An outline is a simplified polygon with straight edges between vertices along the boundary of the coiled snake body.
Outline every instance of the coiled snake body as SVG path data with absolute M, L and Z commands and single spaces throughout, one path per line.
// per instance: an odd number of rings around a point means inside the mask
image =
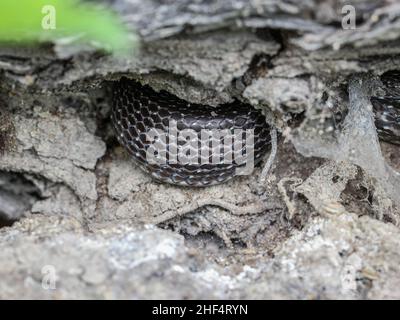
M 171 163 L 159 164 L 149 163 L 146 152 L 150 145 L 146 133 L 153 128 L 168 132 L 171 119 L 175 121 L 178 130 L 192 129 L 200 139 L 202 130 L 227 130 L 232 132 L 236 129 L 252 129 L 254 133 L 254 164 L 260 161 L 270 146 L 270 129 L 266 122 L 265 118 L 260 111 L 247 104 L 236 102 L 215 107 L 189 103 L 165 91 L 156 92 L 147 85 L 142 85 L 137 82 L 124 78 L 115 84 L 113 94 L 113 100 L 112 119 L 119 141 L 132 155 L 141 168 L 148 172 L 155 178 L 164 182 L 185 186 L 207 186 L 225 182 L 235 176 L 238 168 L 246 165 L 235 163 L 204 163 L 204 157 L 212 157 L 212 155 L 203 156 L 200 152 L 197 156 L 199 160 L 197 164 L 187 163 Z M 376 125 L 380 138 L 394 144 L 400 144 L 400 72 L 396 71 L 385 72 L 381 77 L 386 92 L 385 96 L 371 98 L 374 111 Z M 222 160 L 228 153 L 232 153 L 232 148 L 219 147 L 210 150 Z M 181 141 L 165 140 L 164 147 L 167 151 L 178 148 Z M 243 149 L 238 150 L 243 153 Z
M 166 164 L 149 163 L 146 151 L 151 145 L 146 134 L 153 128 L 167 133 L 170 129 L 171 120 L 175 121 L 178 130 L 182 131 L 188 129 L 195 133 L 200 142 L 203 130 L 214 130 L 234 132 L 236 130 L 253 130 L 254 136 L 254 152 L 252 156 L 255 164 L 260 161 L 270 146 L 270 140 L 269 127 L 262 113 L 251 106 L 243 103 L 236 102 L 215 107 L 189 103 L 165 91 L 156 92 L 148 86 L 124 78 L 115 85 L 113 93 L 113 108 L 112 117 L 116 133 L 121 144 L 126 147 L 141 168 L 148 172 L 155 178 L 164 182 L 185 186 L 208 186 L 224 182 L 235 176 L 238 168 L 246 166 L 246 162 L 238 163 L 234 161 L 226 163 L 221 161 L 216 164 L 212 162 L 211 158 L 216 156 L 220 159 L 232 158 L 233 146 L 223 147 L 221 136 L 211 137 L 215 141 L 210 141 L 210 145 L 199 145 L 201 150 L 196 156 L 197 163 L 173 163 L 169 160 Z M 163 142 L 164 151 L 179 148 L 183 141 L 172 139 Z M 246 154 L 245 146 L 240 146 L 236 151 L 242 154 Z M 206 148 L 212 153 L 201 154 Z M 212 147 L 213 142 L 216 147 Z

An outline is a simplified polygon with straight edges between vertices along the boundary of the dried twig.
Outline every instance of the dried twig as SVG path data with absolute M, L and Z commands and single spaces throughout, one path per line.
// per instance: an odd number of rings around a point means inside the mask
M 221 199 L 210 199 L 206 198 L 197 200 L 188 205 L 178 209 L 174 210 L 168 211 L 157 217 L 151 220 L 150 223 L 155 224 L 159 224 L 179 216 L 182 216 L 195 210 L 208 205 L 220 207 L 227 210 L 232 214 L 237 216 L 255 214 L 261 213 L 265 211 L 278 208 L 275 204 L 265 204 L 262 202 L 255 203 L 245 206 L 238 206 Z

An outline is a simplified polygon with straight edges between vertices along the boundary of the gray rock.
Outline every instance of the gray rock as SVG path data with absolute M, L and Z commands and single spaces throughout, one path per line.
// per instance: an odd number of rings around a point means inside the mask
M 172 1 L 104 0 L 142 40 L 141 49 L 130 56 L 120 57 L 96 53 L 92 47 L 57 43 L 53 46 L 21 47 L 0 45 L 0 298 L 59 298 L 234 299 L 282 298 L 287 299 L 394 299 L 400 297 L 398 208 L 393 200 L 399 192 L 393 187 L 399 165 L 397 148 L 377 141 L 371 120 L 367 131 L 347 130 L 362 136 L 367 132 L 374 142 L 354 139 L 353 134 L 344 134 L 345 146 L 356 147 L 357 153 L 337 148 L 337 115 L 352 114 L 345 122 L 348 128 L 358 129 L 356 112 L 369 104 L 352 86 L 349 105 L 348 81 L 355 73 L 370 72 L 375 76 L 400 65 L 399 26 L 399 5 L 381 0 L 360 0 L 354 3 L 359 24 L 356 30 L 341 30 L 341 3 L 333 1 Z M 147 83 L 157 90 L 164 89 L 194 103 L 216 105 L 237 99 L 263 109 L 268 119 L 282 132 L 274 165 L 265 185 L 259 184 L 260 167 L 252 175 L 240 177 L 224 185 L 203 189 L 185 189 L 158 183 L 142 172 L 116 143 L 110 122 L 110 86 L 123 75 Z M 392 167 L 385 178 L 374 167 L 377 162 L 383 168 Z M 20 221 L 4 228 L 3 219 Z M 341 165 L 333 160 L 353 160 Z
M 180 299 L 187 298 L 200 299 L 204 298 L 285 299 L 361 299 L 366 298 L 383 299 L 398 299 L 400 295 L 398 281 L 400 256 L 398 250 L 400 239 L 397 227 L 366 217 L 359 218 L 352 213 L 329 218 L 314 218 L 303 231 L 296 232 L 274 252 L 274 259 L 262 252 L 253 253 L 249 262 L 242 258 L 250 254 L 238 251 L 235 268 L 230 265 L 224 267 L 206 258 L 205 251 L 188 247 L 183 237 L 172 232 L 150 227 L 144 229 L 118 223 L 111 223 L 97 227 L 88 234 L 73 218 L 43 217 L 35 216 L 0 231 L 0 257 L 2 262 L 0 273 L 3 280 L 0 285 L 0 298 L 42 299 L 46 298 L 69 299 L 77 298 L 124 299 Z

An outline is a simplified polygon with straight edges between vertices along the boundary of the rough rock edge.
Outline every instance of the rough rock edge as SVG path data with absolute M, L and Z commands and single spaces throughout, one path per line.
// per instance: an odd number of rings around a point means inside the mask
M 10 57 L 2 50 L 2 65 L 5 72 L 3 76 L 8 85 L 15 82 L 21 86 L 17 90 L 25 90 L 27 86 L 34 84 L 38 90 L 45 88 L 55 92 L 59 91 L 63 92 L 73 89 L 79 90 L 97 86 L 105 79 L 116 79 L 123 73 L 137 77 L 143 74 L 150 74 L 150 77 L 143 77 L 143 81 L 151 81 L 157 88 L 157 82 L 164 85 L 167 80 L 172 82 L 169 90 L 189 100 L 213 104 L 231 99 L 230 86 L 226 80 L 219 82 L 215 80 L 211 84 L 203 79 L 196 79 L 196 74 L 191 74 L 188 78 L 186 71 L 190 74 L 190 70 L 178 70 L 172 66 L 157 67 L 160 61 L 155 60 L 154 64 L 144 61 L 145 67 L 141 67 L 131 60 L 119 62 L 108 57 L 98 57 L 93 61 L 92 53 L 79 55 L 71 60 L 57 57 L 48 49 L 43 50 L 46 55 L 34 50 L 35 61 L 31 60 L 32 55 L 20 50 L 14 50 Z M 316 91 L 322 92 L 326 89 L 333 97 L 337 95 L 335 84 L 339 85 L 345 81 L 350 74 L 360 71 L 372 71 L 378 74 L 400 65 L 399 60 L 390 56 L 399 52 L 399 47 L 396 41 L 390 42 L 391 48 L 382 48 L 375 46 L 370 46 L 376 40 L 372 40 L 366 43 L 362 43 L 363 47 L 361 56 L 365 61 L 360 61 L 360 55 L 351 48 L 347 48 L 334 52 L 326 49 L 310 54 L 298 49 L 288 47 L 283 43 L 279 43 L 281 49 L 279 53 L 274 49 L 269 52 L 272 69 L 265 77 L 271 80 L 282 79 L 286 80 L 289 88 L 292 79 L 294 88 L 300 78 L 305 79 L 310 92 L 300 98 L 300 103 L 289 105 L 297 112 L 301 112 L 308 105 L 308 99 L 313 99 Z M 306 287 L 303 282 L 299 281 L 297 286 L 299 295 L 295 297 L 327 297 L 336 296 L 342 289 L 335 279 L 323 279 L 322 283 L 315 278 L 315 274 L 304 271 L 305 274 L 310 276 L 312 285 L 309 291 L 301 290 Z M 367 270 L 368 281 L 375 281 L 377 291 L 361 288 L 346 296 L 358 298 L 365 296 L 369 297 L 368 293 L 373 292 L 371 296 L 396 297 L 398 285 L 392 288 L 387 280 L 398 276 L 398 270 L 389 268 L 395 274 L 387 274 L 383 273 L 381 281 L 375 279 L 376 273 Z M 363 237 L 368 234 L 364 231 L 373 227 L 381 230 L 378 235 L 383 239 L 387 234 L 395 243 L 397 239 L 392 227 L 380 223 L 367 218 L 363 218 L 362 223 L 357 222 L 356 233 L 352 228 L 348 233 Z M 277 275 L 282 277 L 276 281 L 278 289 L 266 286 L 254 289 L 254 296 L 271 296 L 276 292 L 284 296 L 288 294 L 288 288 L 293 288 L 293 284 L 284 280 L 289 275 L 283 272 Z M 300 16 L 313 10 L 299 2 L 298 7 L 284 3 L 280 5 L 276 3 L 266 7 L 265 11 L 268 15 L 275 10 L 282 10 L 287 14 L 292 10 L 291 14 Z M 388 263 L 395 262 L 397 267 L 398 256 L 392 256 L 393 250 L 384 248 L 384 261 L 379 261 L 380 253 L 372 254 L 372 259 L 377 258 L 377 268 Z M 312 261 L 317 261 L 317 265 L 324 269 L 323 261 L 325 256 L 320 256 L 324 251 L 318 245 L 316 250 L 311 253 Z M 257 89 L 246 97 L 255 104 L 264 105 L 266 101 Z M 244 20 L 246 24 L 261 27 L 269 26 L 272 24 L 260 24 L 263 20 L 257 20 L 250 14 L 246 14 Z M 289 99 L 273 103 L 278 114 L 282 111 L 282 103 L 285 107 L 291 100 L 291 93 L 288 94 Z M 359 247 L 368 249 L 368 245 L 378 243 L 381 248 L 383 244 L 365 237 Z M 305 20 L 290 19 L 292 29 L 304 26 Z M 26 76 L 35 65 L 40 65 L 40 71 L 36 78 Z M 345 214 L 343 229 L 349 229 L 352 221 L 356 219 L 353 215 L 349 220 Z M 320 291 L 326 284 L 330 285 L 332 295 Z M 341 255 L 341 250 L 332 251 L 333 256 L 329 256 L 328 260 Z M 361 270 L 359 261 L 352 263 L 353 270 Z M 189 90 L 185 89 L 189 83 L 194 83 L 194 92 Z M 355 276 L 353 272 L 350 278 L 351 286 L 354 287 Z M 292 247 L 288 246 L 292 251 L 299 248 L 299 244 L 295 242 Z M 201 92 L 204 87 L 211 89 L 204 96 Z M 229 26 L 235 19 L 222 24 L 225 27 Z M 339 272 L 338 264 L 334 263 L 334 272 Z M 3 233 L 9 230 L 18 230 L 19 224 L 12 229 L 4 229 Z M 362 256 L 361 260 L 369 262 L 370 257 Z M 246 5 L 239 6 L 241 12 L 246 11 Z M 322 240 L 329 241 L 328 231 Z M 272 22 L 279 26 L 279 20 L 274 20 L 272 16 Z M 332 234 L 332 242 L 336 242 L 338 238 Z M 326 88 L 326 82 L 331 82 L 332 87 Z M 216 24 L 212 29 L 219 29 L 221 24 Z M 390 38 L 380 38 L 381 44 Z M 203 25 L 211 24 L 209 20 L 204 20 Z M 183 84 L 177 84 L 177 80 L 184 79 Z M 309 222 L 310 229 L 314 224 L 314 220 Z M 298 93 L 294 91 L 292 97 L 298 97 Z M 208 278 L 212 279 L 212 271 L 208 273 Z M 246 64 L 252 55 L 245 57 Z M 112 66 L 105 72 L 101 71 L 108 66 Z M 175 32 L 179 32 L 183 28 L 175 28 Z M 69 229 L 60 225 L 60 230 Z M 313 24 L 308 30 L 311 30 L 317 25 Z M 235 15 L 242 15 L 234 9 Z M 339 227 L 335 222 L 333 230 Z M 316 242 L 321 241 L 321 238 L 316 237 Z M 272 48 L 280 47 L 273 43 Z M 213 17 L 218 22 L 218 15 Z M 177 72 L 178 76 L 169 74 Z M 14 60 L 13 55 L 20 58 Z M 150 54 L 149 61 L 154 58 Z M 174 14 L 180 13 L 179 8 Z M 46 229 L 45 234 L 51 234 Z M 352 237 L 349 241 L 354 244 Z M 155 285 L 160 283 L 158 278 Z M 163 80 L 156 80 L 159 76 Z M 333 223 L 329 219 L 326 223 Z M 94 278 L 98 280 L 94 271 Z M 166 46 L 170 45 L 167 39 Z M 215 91 L 210 88 L 219 88 Z M 322 221 L 317 220 L 317 225 Z M 167 70 L 167 76 L 163 75 Z M 310 270 L 308 266 L 304 270 Z M 332 20 L 338 21 L 337 17 Z M 217 98 L 213 97 L 216 92 Z M 320 226 L 315 228 L 321 230 Z M 43 225 L 48 225 L 42 221 Z M 339 100 L 340 103 L 346 102 Z

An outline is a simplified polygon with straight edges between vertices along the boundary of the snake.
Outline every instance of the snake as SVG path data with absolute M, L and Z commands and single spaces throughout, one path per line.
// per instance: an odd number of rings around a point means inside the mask
M 378 96 L 371 97 L 371 102 L 373 107 L 375 118 L 375 123 L 379 137 L 383 140 L 392 144 L 400 145 L 400 70 L 392 70 L 384 73 L 380 77 L 383 84 L 383 87 L 385 94 Z
M 238 173 L 237 169 L 244 167 L 248 163 L 222 162 L 215 163 L 208 161 L 210 157 L 215 156 L 219 159 L 224 159 L 230 153 L 235 152 L 232 146 L 220 144 L 215 148 L 200 143 L 197 147 L 209 150 L 213 154 L 200 152 L 194 153 L 195 162 L 181 163 L 166 157 L 167 161 L 163 163 L 150 163 L 146 152 L 153 142 L 148 140 L 148 132 L 154 129 L 169 132 L 172 119 L 178 130 L 189 130 L 200 141 L 203 130 L 227 130 L 232 133 L 236 130 L 252 130 L 253 136 L 253 160 L 255 166 L 270 149 L 271 143 L 270 127 L 261 111 L 248 104 L 236 100 L 232 102 L 215 106 L 191 103 L 165 90 L 156 91 L 148 85 L 124 77 L 113 84 L 112 97 L 112 121 L 118 140 L 133 157 L 138 166 L 157 180 L 175 185 L 194 187 L 204 187 L 223 183 L 233 178 Z M 383 140 L 391 143 L 400 145 L 400 71 L 390 71 L 381 75 L 381 80 L 384 86 L 385 95 L 371 98 L 378 135 Z M 185 142 L 178 139 L 164 139 L 161 144 L 161 149 L 167 152 L 179 149 Z M 221 137 L 214 138 L 222 142 Z M 243 153 L 243 148 L 238 150 Z
M 182 99 L 164 90 L 157 92 L 148 85 L 143 85 L 137 81 L 123 78 L 113 86 L 113 95 L 112 120 L 118 140 L 126 148 L 140 168 L 149 173 L 157 180 L 176 185 L 194 187 L 205 187 L 226 182 L 238 174 L 239 170 L 245 168 L 250 157 L 244 157 L 244 161 L 234 161 L 234 155 L 238 153 L 246 155 L 244 134 L 248 129 L 253 138 L 252 149 L 247 155 L 251 156 L 255 166 L 270 148 L 270 127 L 261 111 L 248 104 L 237 101 L 216 106 L 192 103 Z M 148 133 L 152 130 L 160 130 L 160 132 L 169 132 L 171 128 L 171 120 L 176 126 L 178 132 L 190 132 L 192 139 L 197 143 L 198 150 L 191 155 L 191 161 L 173 161 L 173 157 L 167 157 L 165 163 L 152 163 L 148 161 L 147 149 L 154 145 L 154 141 L 149 141 Z M 160 142 L 161 146 L 157 150 L 171 151 L 184 148 L 185 141 L 169 137 Z M 217 136 L 220 131 L 233 135 L 237 130 L 239 139 L 224 141 L 222 136 Z M 213 133 L 205 143 L 201 134 L 205 133 Z

